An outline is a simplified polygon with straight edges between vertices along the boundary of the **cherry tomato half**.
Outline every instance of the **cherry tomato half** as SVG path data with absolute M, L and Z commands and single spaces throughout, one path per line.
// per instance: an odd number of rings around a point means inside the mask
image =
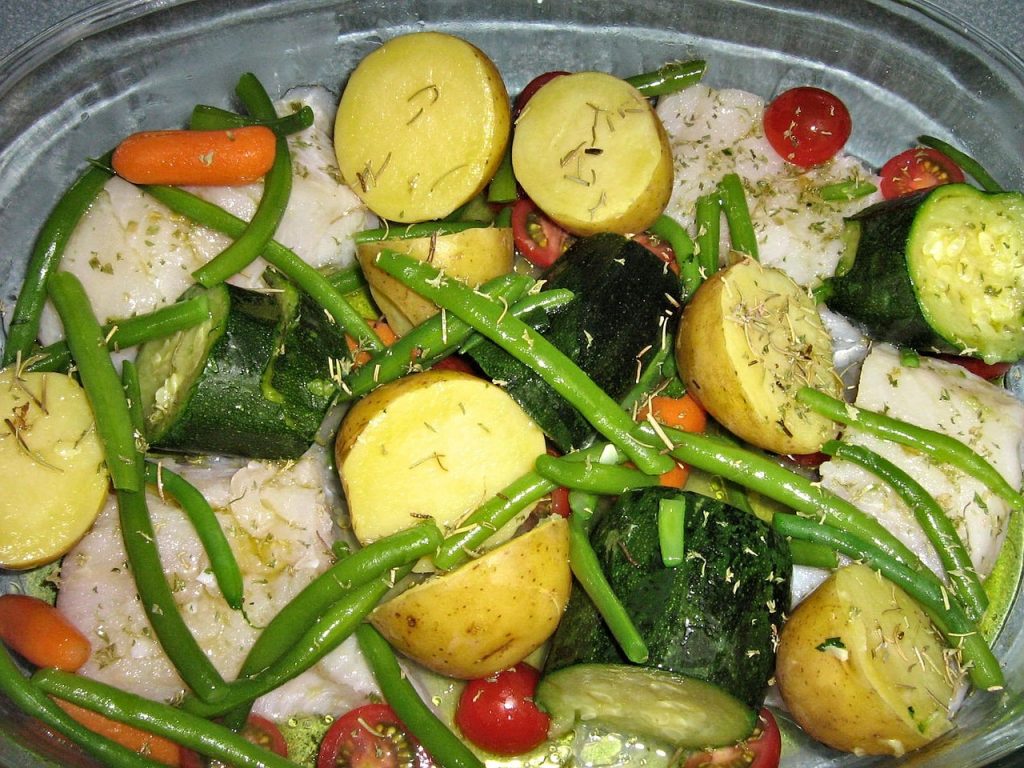
M 514 101 L 512 112 L 512 119 L 515 120 L 522 111 L 526 104 L 539 89 L 548 82 L 558 77 L 569 74 L 569 72 L 563 71 L 550 71 L 536 77 L 527 84 Z
M 251 742 L 282 757 L 288 757 L 287 743 L 279 728 L 271 721 L 259 715 L 250 714 L 240 734 Z M 201 757 L 193 750 L 182 749 L 178 768 L 202 768 L 205 764 Z M 214 760 L 210 762 L 210 766 L 220 766 L 224 764 Z
M 649 232 L 642 232 L 632 236 L 632 239 L 641 244 L 661 260 L 667 264 L 674 274 L 679 275 L 679 266 L 672 248 L 665 240 Z
M 456 710 L 455 721 L 463 735 L 476 746 L 498 755 L 515 755 L 524 753 L 540 745 L 547 737 L 550 718 L 535 705 L 533 697 L 540 676 L 538 670 L 525 663 L 519 664 L 490 677 L 469 681 L 462 693 Z
M 569 240 L 568 233 L 542 213 L 532 201 L 524 198 L 519 200 L 513 205 L 511 222 L 514 244 L 521 255 L 537 267 L 544 269 L 552 265 L 568 246 Z
M 882 168 L 880 174 L 881 178 L 880 189 L 884 198 L 891 199 L 916 191 L 931 188 L 942 184 L 964 182 L 964 175 L 960 168 L 947 156 L 932 148 L 914 148 L 903 152 L 888 160 Z
M 935 356 L 945 361 L 959 365 L 974 374 L 982 378 L 989 380 L 997 379 L 1006 374 L 1011 367 L 1011 363 L 995 363 L 989 364 L 979 359 L 970 357 L 947 354 L 940 354 Z
M 433 768 L 433 762 L 429 754 L 409 733 L 390 706 L 383 704 L 368 704 L 350 711 L 334 722 L 321 743 L 315 768 Z
M 693 754 L 687 759 L 684 768 L 698 768 L 702 766 L 728 766 L 728 768 L 778 768 L 781 754 L 781 735 L 774 717 L 766 707 L 759 712 L 758 724 L 752 736 L 736 745 Z
M 770 103 L 764 112 L 764 127 L 765 137 L 780 156 L 790 163 L 804 168 L 819 165 L 833 158 L 844 146 L 852 131 L 852 121 L 848 110 L 841 100 L 830 92 L 814 87 L 798 87 L 783 92 Z

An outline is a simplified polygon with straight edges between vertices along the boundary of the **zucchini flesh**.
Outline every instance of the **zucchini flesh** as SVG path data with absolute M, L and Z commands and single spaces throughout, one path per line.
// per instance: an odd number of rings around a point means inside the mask
M 987 362 L 1014 361 L 1024 356 L 1024 196 L 1017 192 L 987 193 L 965 184 L 948 184 L 879 203 L 852 217 L 848 223 L 852 252 L 842 262 L 843 271 L 829 279 L 828 307 L 860 323 L 877 339 L 924 351 L 940 348 L 980 357 Z
M 547 315 L 544 328 L 530 318 L 525 318 L 617 401 L 623 398 L 636 381 L 638 365 L 645 365 L 662 340 L 665 325 L 681 302 L 679 281 L 658 258 L 640 244 L 619 235 L 609 233 L 578 239 L 542 277 L 546 289 L 565 288 L 574 294 L 573 300 Z M 489 341 L 474 346 L 470 354 L 487 376 L 500 383 L 563 453 L 585 445 L 595 436 L 589 423 L 534 372 Z

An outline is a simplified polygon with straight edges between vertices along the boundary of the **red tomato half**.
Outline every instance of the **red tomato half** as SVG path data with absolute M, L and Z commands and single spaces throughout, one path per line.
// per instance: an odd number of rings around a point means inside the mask
M 321 743 L 315 768 L 433 768 L 433 761 L 427 752 L 409 733 L 390 706 L 383 704 L 369 704 L 357 708 L 345 714 L 332 725 Z
M 569 236 L 564 230 L 542 213 L 538 207 L 529 199 L 520 199 L 513 205 L 511 223 L 515 247 L 523 257 L 539 268 L 544 269 L 552 265 L 568 246 Z
M 287 744 L 279 728 L 271 721 L 259 715 L 250 714 L 241 733 L 247 740 L 282 757 L 288 757 Z M 196 752 L 186 749 L 182 749 L 179 764 L 180 768 L 203 768 L 204 762 Z M 211 761 L 211 766 L 223 764 L 217 761 Z
M 641 244 L 661 260 L 666 263 L 675 274 L 679 275 L 679 266 L 673 250 L 669 244 L 661 238 L 649 232 L 642 232 L 632 236 L 632 239 Z
M 560 76 L 569 74 L 569 72 L 563 71 L 552 71 L 540 75 L 536 77 L 527 84 L 517 97 L 513 105 L 512 116 L 514 121 L 522 111 L 526 104 L 539 89 L 548 82 Z
M 885 199 L 890 199 L 921 190 L 948 183 L 959 183 L 964 181 L 964 175 L 960 168 L 947 156 L 932 148 L 915 148 L 903 152 L 895 156 L 885 163 L 880 173 L 881 178 L 880 189 Z
M 535 705 L 533 697 L 540 676 L 539 671 L 523 662 L 493 676 L 470 681 L 463 690 L 455 715 L 455 722 L 464 736 L 478 747 L 498 755 L 515 755 L 524 753 L 539 746 L 547 737 L 550 718 Z
M 821 164 L 831 159 L 843 148 L 852 131 L 852 120 L 846 107 L 837 96 L 820 88 L 808 87 L 798 87 L 786 91 L 774 99 L 767 107 L 764 114 L 764 127 L 765 137 L 780 156 L 792 164 L 805 168 Z
M 964 356 L 945 354 L 936 355 L 939 359 L 959 365 L 977 376 L 990 380 L 997 379 L 1007 373 L 1011 366 L 1011 363 L 997 363 L 989 364 L 980 359 Z
M 762 708 L 759 714 L 758 726 L 750 738 L 736 745 L 694 754 L 687 759 L 684 768 L 698 768 L 702 766 L 727 766 L 731 768 L 778 768 L 781 754 L 781 737 L 776 721 L 768 709 Z

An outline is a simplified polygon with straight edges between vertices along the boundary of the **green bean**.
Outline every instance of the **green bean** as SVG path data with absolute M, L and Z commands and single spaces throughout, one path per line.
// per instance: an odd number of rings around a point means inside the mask
M 511 151 L 512 145 L 511 139 L 507 145 L 500 165 L 488 186 L 487 197 L 487 203 L 514 203 L 518 197 L 518 190 L 513 168 Z
M 357 245 L 395 239 L 412 239 L 457 234 L 467 230 L 486 227 L 486 223 L 474 221 L 429 221 L 405 225 L 396 225 L 361 231 L 356 233 L 353 238 Z
M 136 491 L 142 487 L 136 464 L 136 445 L 131 418 L 120 380 L 107 351 L 101 327 L 96 319 L 82 285 L 72 273 L 56 272 L 48 279 L 47 290 L 64 326 L 67 342 L 78 368 L 80 377 L 95 418 L 96 430 L 104 447 L 106 463 L 114 489 Z
M 25 678 L 4 645 L 0 642 L 0 690 L 8 700 L 26 714 L 68 738 L 103 765 L 115 768 L 160 768 L 161 764 L 151 760 L 104 737 L 81 725 L 63 710 L 40 688 Z
M 851 180 L 824 185 L 818 191 L 822 200 L 829 201 L 845 201 L 857 199 L 871 194 L 877 190 L 876 186 L 870 182 L 861 180 Z
M 874 435 L 920 451 L 935 460 L 952 465 L 976 479 L 1015 508 L 1024 509 L 1024 496 L 1012 488 L 999 471 L 980 455 L 962 442 L 945 434 L 910 424 L 886 415 L 855 407 L 809 387 L 802 387 L 797 394 L 797 399 L 819 414 L 845 425 L 856 427 Z
M 571 404 L 600 432 L 619 446 L 641 470 L 650 474 L 662 474 L 674 466 L 672 460 L 660 454 L 657 446 L 646 444 L 632 434 L 635 423 L 613 400 L 563 353 L 527 324 L 509 314 L 501 304 L 475 292 L 457 280 L 447 278 L 431 266 L 408 256 L 385 250 L 376 256 L 377 265 L 404 284 L 456 315 L 529 367 Z
M 839 564 L 837 555 L 832 548 L 821 544 L 800 539 L 792 539 L 789 544 L 793 564 L 802 566 L 826 569 L 836 569 Z
M 198 753 L 206 755 L 238 768 L 297 768 L 296 764 L 252 742 L 227 728 L 168 705 L 126 692 L 92 679 L 54 669 L 45 669 L 36 673 L 32 679 L 43 691 L 114 720 L 164 737 Z
M 109 153 L 103 160 L 90 166 L 62 195 L 42 226 L 29 258 L 25 277 L 13 312 L 0 367 L 9 366 L 20 358 L 25 361 L 30 355 L 38 333 L 41 313 L 46 300 L 48 279 L 57 269 L 72 232 L 101 189 L 113 174 L 109 167 Z
M 587 520 L 577 514 L 575 510 L 569 519 L 570 545 L 570 566 L 575 577 L 593 603 L 627 658 L 634 663 L 641 664 L 647 661 L 649 653 L 645 642 L 625 608 L 610 586 L 589 540 Z
M 577 519 L 578 523 L 583 529 L 584 533 L 589 534 L 589 528 L 599 500 L 599 496 L 590 492 L 570 489 L 569 492 L 569 503 L 572 515 Z
M 572 302 L 575 297 L 571 290 L 558 288 L 535 293 L 529 293 L 511 304 L 508 311 L 512 316 L 529 322 L 529 318 L 538 312 L 542 312 L 546 315 L 555 310 Z M 470 336 L 458 349 L 461 354 L 468 354 L 475 348 L 486 341 L 484 337 L 474 331 Z
M 626 411 L 635 416 L 634 410 L 652 391 L 659 383 L 664 374 L 664 365 L 672 356 L 673 351 L 670 337 L 662 338 L 660 345 L 654 353 L 634 385 L 620 402 L 620 406 Z
M 894 560 L 872 543 L 823 523 L 789 514 L 775 514 L 772 525 L 782 535 L 822 544 L 841 552 L 852 558 L 862 560 L 900 587 L 921 604 L 950 644 L 961 651 L 963 664 L 975 686 L 984 690 L 998 690 L 1004 686 L 1003 674 L 990 648 L 962 608 L 955 600 L 951 600 L 936 577 L 929 571 L 915 571 Z
M 357 264 L 353 265 L 325 275 L 327 281 L 334 290 L 343 295 L 346 295 L 361 290 L 368 288 L 368 283 L 362 271 Z
M 729 230 L 733 250 L 743 253 L 756 260 L 760 258 L 756 238 L 742 181 L 736 173 L 728 173 L 719 181 L 718 188 L 722 209 L 725 214 Z
M 270 118 L 258 118 L 239 114 L 213 106 L 199 104 L 194 107 L 190 120 L 189 127 L 193 130 L 225 130 L 254 125 L 260 125 L 270 128 L 280 135 L 288 135 L 302 131 L 312 126 L 315 117 L 312 108 L 307 105 L 287 115 Z
M 506 228 L 511 227 L 512 205 L 504 205 L 496 214 L 493 221 L 493 226 L 497 227 Z
M 352 336 L 362 348 L 376 351 L 385 348 L 367 322 L 331 284 L 320 272 L 301 259 L 291 250 L 272 240 L 263 252 L 263 257 L 272 265 L 304 291 Z M 246 223 L 232 214 L 180 188 L 153 185 L 141 187 L 147 193 L 172 210 L 204 226 L 234 237 L 240 237 L 246 228 Z
M 251 702 L 309 669 L 348 638 L 391 588 L 393 584 L 388 578 L 378 578 L 348 592 L 325 611 L 311 628 L 293 637 L 293 643 L 284 654 L 257 674 L 230 682 L 220 689 L 216 697 L 204 700 L 188 697 L 182 702 L 182 709 L 202 717 L 219 717 Z
M 212 571 L 225 600 L 232 609 L 239 610 L 242 606 L 244 589 L 241 570 L 212 508 L 202 493 L 184 478 L 160 464 L 146 462 L 146 483 L 156 486 L 161 497 L 165 490 L 175 499 L 192 524 L 208 557 Z
M 223 251 L 193 273 L 193 277 L 202 285 L 208 287 L 219 284 L 242 270 L 260 256 L 273 237 L 285 213 L 292 186 L 292 164 L 287 139 L 278 134 L 273 165 L 264 178 L 263 192 L 255 212 L 242 233 Z M 268 95 L 253 74 L 247 73 L 240 79 L 236 91 L 254 117 L 265 119 L 276 118 L 276 113 Z
M 141 389 L 137 369 L 133 361 L 125 360 L 122 364 L 121 383 L 128 407 L 130 420 L 132 425 L 137 451 L 141 458 L 144 454 L 148 447 L 145 443 L 144 434 L 144 417 L 141 399 Z
M 393 651 L 387 641 L 370 624 L 361 624 L 355 633 L 361 651 L 371 669 L 385 699 L 400 719 L 438 764 L 447 768 L 483 768 L 483 763 L 434 713 L 421 699 L 401 668 Z
M 131 347 L 148 340 L 164 337 L 183 329 L 195 326 L 209 317 L 208 298 L 203 294 L 171 304 L 148 313 L 107 323 L 101 328 L 109 351 Z M 22 369 L 28 372 L 67 371 L 72 361 L 71 353 L 65 341 L 59 341 L 45 347 L 34 350 L 25 362 Z
M 748 488 L 806 515 L 816 516 L 841 529 L 875 542 L 886 554 L 916 570 L 926 570 L 919 558 L 877 521 L 838 495 L 831 493 L 809 479 L 782 467 L 769 459 L 730 443 L 711 436 L 688 433 L 662 426 L 664 433 L 674 446 L 669 454 L 684 463 Z M 644 425 L 641 430 L 645 432 L 651 427 Z
M 685 518 L 686 502 L 680 499 L 662 499 L 659 504 L 658 523 L 659 543 L 663 564 L 667 567 L 674 567 L 682 564 L 685 560 Z
M 696 226 L 695 251 L 702 279 L 707 279 L 719 269 L 720 228 L 721 224 L 720 220 L 721 206 L 720 196 L 717 191 L 700 197 L 696 200 L 695 228 Z
M 918 141 L 925 146 L 930 147 L 946 155 L 975 180 L 986 191 L 999 193 L 1006 191 L 987 171 L 976 159 L 938 138 L 926 135 L 918 136 Z
M 702 79 L 707 67 L 706 60 L 692 60 L 683 62 L 671 62 L 662 66 L 657 70 L 628 77 L 626 81 L 635 87 L 647 98 L 651 98 L 669 94 L 682 90 L 697 83 Z
M 600 495 L 620 495 L 630 490 L 660 485 L 659 477 L 646 474 L 637 470 L 621 466 L 590 462 L 568 461 L 564 458 L 542 455 L 536 460 L 536 472 L 556 485 L 574 489 L 587 491 Z
M 988 604 L 987 596 L 963 542 L 950 519 L 932 496 L 915 480 L 899 467 L 878 454 L 863 447 L 833 440 L 826 443 L 821 450 L 826 454 L 854 463 L 882 479 L 896 492 L 912 512 L 918 524 L 935 550 L 947 574 L 954 593 L 964 606 L 969 618 L 975 622 L 979 620 Z
M 695 257 L 695 243 L 688 233 L 679 223 L 669 216 L 661 215 L 649 229 L 651 233 L 665 240 L 672 249 L 679 269 L 682 292 L 683 303 L 687 302 L 699 286 L 701 279 L 699 266 Z

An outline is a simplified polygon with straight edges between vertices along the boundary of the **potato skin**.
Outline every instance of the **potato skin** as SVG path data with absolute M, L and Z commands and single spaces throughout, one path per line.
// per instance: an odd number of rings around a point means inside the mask
M 748 443 L 781 454 L 807 454 L 819 451 L 824 443 L 838 434 L 838 424 L 816 414 L 794 399 L 798 389 L 806 384 L 841 398 L 841 382 L 833 367 L 831 340 L 810 297 L 780 270 L 763 267 L 749 258 L 717 272 L 703 283 L 685 309 L 677 332 L 675 352 L 678 368 L 689 390 L 716 420 Z
M 464 680 L 488 676 L 518 663 L 545 642 L 554 631 L 568 602 L 572 582 L 569 566 L 569 534 L 566 519 L 553 516 L 539 526 L 447 574 L 434 577 L 379 606 L 369 618 L 376 628 L 402 653 L 440 674 Z
M 899 755 L 922 746 L 951 728 L 949 706 L 954 693 L 955 674 L 947 669 L 943 642 L 922 610 L 901 590 L 864 565 L 853 564 L 837 571 L 795 609 L 782 630 L 777 657 L 776 678 L 782 697 L 797 723 L 813 738 L 839 750 L 868 754 Z

